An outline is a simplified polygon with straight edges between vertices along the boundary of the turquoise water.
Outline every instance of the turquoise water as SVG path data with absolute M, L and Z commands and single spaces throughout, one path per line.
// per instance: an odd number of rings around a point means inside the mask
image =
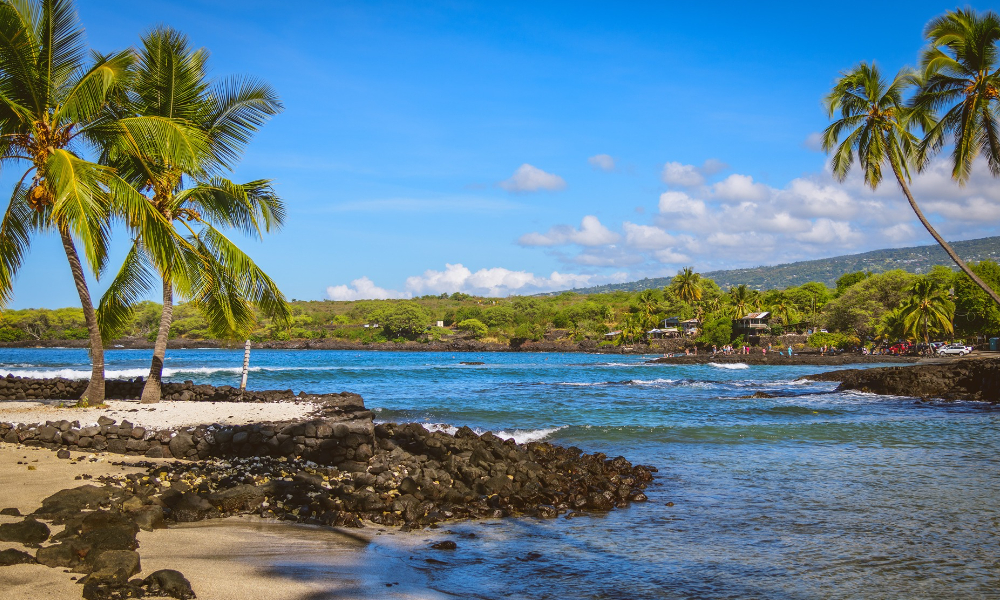
M 443 429 L 463 425 L 521 440 L 543 439 L 659 467 L 647 504 L 592 517 L 553 520 L 515 519 L 445 526 L 473 537 L 458 538 L 460 550 L 438 558 L 446 563 L 422 567 L 435 589 L 461 598 L 1000 598 L 1000 411 L 975 403 L 919 405 L 912 399 L 833 392 L 835 383 L 802 383 L 796 378 L 833 367 L 759 366 L 735 369 L 704 365 L 644 365 L 645 358 L 578 354 L 506 354 L 255 350 L 251 358 L 250 388 L 360 393 L 379 421 L 418 421 Z M 176 350 L 167 357 L 166 379 L 237 385 L 243 351 Z M 0 351 L 0 374 L 88 377 L 84 350 L 4 349 Z M 108 352 L 109 377 L 145 375 L 150 352 L 117 350 Z M 740 399 L 758 390 L 777 396 L 769 399 Z M 460 361 L 483 361 L 485 366 L 461 365 Z

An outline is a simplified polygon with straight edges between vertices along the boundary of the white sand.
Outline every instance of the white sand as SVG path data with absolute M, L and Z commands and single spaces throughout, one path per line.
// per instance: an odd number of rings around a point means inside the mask
M 238 425 L 263 422 L 295 420 L 305 418 L 318 409 L 314 403 L 296 401 L 265 403 L 165 401 L 154 404 L 142 404 L 134 400 L 107 400 L 108 408 L 58 408 L 56 404 L 28 401 L 0 402 L 0 422 L 20 424 L 43 423 L 47 421 L 79 421 L 81 426 L 96 425 L 99 416 L 105 416 L 120 422 L 126 419 L 134 425 L 150 429 L 162 429 L 192 426 L 203 424 Z

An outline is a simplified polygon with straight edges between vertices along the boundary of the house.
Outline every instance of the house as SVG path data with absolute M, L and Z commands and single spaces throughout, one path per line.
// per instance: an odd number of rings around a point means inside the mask
M 680 325 L 683 332 L 685 336 L 696 335 L 700 329 L 700 320 L 696 318 L 692 318 L 687 320 L 681 321 Z
M 683 335 L 688 336 L 696 334 L 700 328 L 700 321 L 696 318 L 684 320 L 681 320 L 679 316 L 675 316 L 664 319 L 661 323 L 661 328 L 665 330 L 673 329 L 683 333 Z
M 769 327 L 770 313 L 765 311 L 765 312 L 750 313 L 740 319 L 734 320 L 734 333 L 741 333 L 750 336 L 758 336 L 762 333 Z
M 670 337 L 675 337 L 680 333 L 677 327 L 670 327 L 668 328 L 655 328 L 646 332 L 648 339 L 660 339 Z
M 622 330 L 618 330 L 616 331 L 612 331 L 605 334 L 604 333 L 604 338 L 607 340 L 613 340 L 617 338 L 622 334 Z

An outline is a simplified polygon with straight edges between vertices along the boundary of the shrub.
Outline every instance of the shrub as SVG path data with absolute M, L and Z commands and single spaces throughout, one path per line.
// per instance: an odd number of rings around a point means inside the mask
M 808 338 L 808 345 L 815 348 L 819 348 L 823 346 L 831 347 L 835 347 L 842 350 L 856 347 L 860 345 L 860 339 L 855 336 L 842 333 L 831 333 L 817 332 Z
M 467 319 L 458 323 L 456 327 L 461 331 L 469 332 L 474 337 L 478 339 L 486 335 L 489 329 L 485 324 L 477 319 Z
M 372 320 L 379 323 L 384 330 L 387 337 L 392 337 L 412 339 L 426 330 L 430 319 L 427 313 L 418 304 L 411 302 L 402 302 L 383 308 L 370 315 Z

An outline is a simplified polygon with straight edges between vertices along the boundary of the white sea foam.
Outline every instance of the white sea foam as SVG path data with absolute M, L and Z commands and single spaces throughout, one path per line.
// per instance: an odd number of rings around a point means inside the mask
M 749 365 L 745 363 L 720 363 L 710 362 L 708 365 L 717 368 L 728 369 L 732 370 L 739 369 L 748 369 Z
M 631 380 L 630 384 L 639 385 L 653 385 L 672 384 L 677 382 L 679 380 L 671 379 L 657 378 L 659 379 L 647 380 Z
M 20 377 L 35 378 L 50 378 L 59 377 L 67 379 L 88 379 L 92 373 L 89 369 L 61 368 L 63 369 L 11 369 L 6 371 L 10 374 Z M 163 369 L 163 377 L 170 377 L 187 374 L 230 374 L 239 375 L 242 371 L 242 367 L 168 367 Z M 123 379 L 139 377 L 146 377 L 149 373 L 149 367 L 126 369 L 107 369 L 104 376 L 108 379 Z M 250 367 L 249 372 L 258 372 L 265 369 L 259 367 Z
M 530 430 L 515 429 L 510 431 L 500 430 L 491 433 L 502 439 L 506 439 L 513 438 L 515 442 L 520 444 L 542 440 L 554 433 L 566 427 L 564 426 Z M 448 424 L 440 423 L 422 423 L 423 427 L 429 431 L 438 431 L 453 435 L 458 431 L 457 427 Z M 478 435 L 482 435 L 488 431 L 480 428 L 474 428 L 473 431 Z

